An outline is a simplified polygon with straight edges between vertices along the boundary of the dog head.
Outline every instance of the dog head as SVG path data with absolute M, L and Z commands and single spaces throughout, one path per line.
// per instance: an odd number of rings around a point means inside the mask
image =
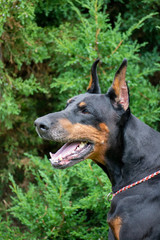
M 101 94 L 96 68 L 99 60 L 96 60 L 93 64 L 91 70 L 91 79 L 86 93 L 75 96 L 67 101 L 67 104 L 65 109 L 59 112 L 51 113 L 37 119 L 35 122 L 36 129 L 40 137 L 49 140 L 66 143 L 54 154 L 50 153 L 52 165 L 57 168 L 65 168 L 73 165 L 87 158 L 90 158 L 98 164 L 102 166 L 106 164 L 107 152 L 116 145 L 116 142 L 119 136 L 119 132 L 124 126 L 130 115 L 129 102 L 129 93 L 125 78 L 127 66 L 127 60 L 124 59 L 120 67 L 116 73 L 113 82 L 111 86 L 106 94 Z

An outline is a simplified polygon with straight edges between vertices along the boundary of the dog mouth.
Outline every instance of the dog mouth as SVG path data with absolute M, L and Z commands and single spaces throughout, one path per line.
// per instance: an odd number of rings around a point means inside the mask
M 93 150 L 94 144 L 89 142 L 70 142 L 65 144 L 54 154 L 50 152 L 50 160 L 53 167 L 56 168 L 63 169 L 74 165 L 86 159 L 90 154 Z

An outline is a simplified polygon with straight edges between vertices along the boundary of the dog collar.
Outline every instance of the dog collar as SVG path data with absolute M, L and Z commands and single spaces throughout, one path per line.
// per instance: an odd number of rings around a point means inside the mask
M 158 171 L 153 173 L 140 180 L 133 183 L 122 188 L 115 193 L 109 193 L 107 197 L 108 197 L 108 200 L 112 195 L 112 199 L 111 200 L 118 194 L 122 192 L 135 186 L 146 181 L 147 181 L 152 178 L 158 175 L 159 173 L 160 175 L 160 170 Z

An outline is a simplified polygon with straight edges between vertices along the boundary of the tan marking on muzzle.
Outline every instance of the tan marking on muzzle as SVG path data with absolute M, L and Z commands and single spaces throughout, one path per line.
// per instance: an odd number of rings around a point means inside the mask
M 98 163 L 98 162 L 104 165 L 105 153 L 108 147 L 107 143 L 108 141 L 109 134 L 109 130 L 106 124 L 105 123 L 101 123 L 99 124 L 100 130 L 99 130 L 92 126 L 88 125 L 84 125 L 80 123 L 77 123 L 73 124 L 67 119 L 61 119 L 60 118 L 59 123 L 68 133 L 68 136 L 63 140 L 70 141 L 90 141 L 94 143 L 94 148 L 93 152 L 87 157 Z

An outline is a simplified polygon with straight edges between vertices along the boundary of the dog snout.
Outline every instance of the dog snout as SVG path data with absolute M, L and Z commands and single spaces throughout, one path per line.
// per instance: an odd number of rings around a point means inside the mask
M 49 130 L 51 124 L 50 123 L 48 120 L 42 117 L 37 119 L 36 119 L 34 123 L 35 126 L 37 130 L 41 133 L 42 132 L 43 133 Z
M 34 123 L 37 132 L 40 137 L 46 140 L 60 140 L 66 136 L 67 133 L 66 132 L 63 128 L 60 123 L 60 119 L 64 119 L 64 114 L 63 116 L 62 112 L 57 112 L 55 113 L 51 113 L 49 114 L 36 119 Z

